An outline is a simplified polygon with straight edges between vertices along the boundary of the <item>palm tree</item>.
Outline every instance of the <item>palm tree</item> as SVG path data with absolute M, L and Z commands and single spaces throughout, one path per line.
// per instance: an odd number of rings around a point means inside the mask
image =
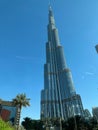
M 31 99 L 27 98 L 26 99 L 26 94 L 19 94 L 13 99 L 12 100 L 13 104 L 17 107 L 17 111 L 16 120 L 17 130 L 19 129 L 20 116 L 22 107 L 30 106 L 29 100 Z

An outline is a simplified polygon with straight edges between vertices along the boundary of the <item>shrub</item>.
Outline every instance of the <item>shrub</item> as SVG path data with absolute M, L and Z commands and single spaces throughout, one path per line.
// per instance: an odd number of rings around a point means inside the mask
M 14 130 L 14 129 L 8 122 L 4 122 L 1 118 L 0 121 L 0 130 Z

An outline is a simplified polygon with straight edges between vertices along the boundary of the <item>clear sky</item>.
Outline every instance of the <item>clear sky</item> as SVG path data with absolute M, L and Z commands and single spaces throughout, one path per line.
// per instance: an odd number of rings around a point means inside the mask
M 34 119 L 40 119 L 40 92 L 44 87 L 44 75 L 43 71 L 44 71 L 43 67 L 45 62 L 45 45 L 47 41 L 47 35 L 48 13 L 48 6 L 49 0 L 0 0 L 0 98 L 4 100 L 11 100 L 19 93 L 26 93 L 27 97 L 32 99 L 30 102 L 31 106 L 23 109 L 22 111 L 21 120 L 25 117 L 30 117 Z M 81 95 L 82 100 L 84 108 L 91 110 L 93 106 L 98 106 L 98 55 L 94 47 L 98 42 L 98 0 L 50 0 L 53 9 L 56 25 L 59 31 L 60 40 L 64 50 L 68 67 L 71 69 L 72 74 L 75 88 L 77 93 Z

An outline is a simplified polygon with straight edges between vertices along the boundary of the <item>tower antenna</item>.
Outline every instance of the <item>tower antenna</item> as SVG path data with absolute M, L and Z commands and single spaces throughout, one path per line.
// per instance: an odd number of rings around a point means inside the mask
M 53 6 L 54 0 L 49 0 L 48 3 L 49 7 Z
M 50 0 L 49 1 L 48 5 L 50 9 L 51 6 L 51 4 Z

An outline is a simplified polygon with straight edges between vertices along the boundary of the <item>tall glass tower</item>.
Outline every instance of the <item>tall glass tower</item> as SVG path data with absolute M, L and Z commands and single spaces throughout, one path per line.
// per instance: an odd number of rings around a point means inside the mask
M 44 88 L 41 92 L 41 119 L 54 118 L 61 118 L 66 120 L 67 119 L 75 115 L 82 115 L 83 117 L 83 108 L 80 95 L 76 94 L 76 92 L 74 86 L 70 69 L 68 68 L 65 60 L 63 48 L 60 43 L 58 32 L 58 31 L 55 25 L 55 22 L 53 14 L 51 7 L 49 7 L 49 23 L 47 27 L 48 31 L 48 41 L 46 44 L 46 63 L 44 66 Z

